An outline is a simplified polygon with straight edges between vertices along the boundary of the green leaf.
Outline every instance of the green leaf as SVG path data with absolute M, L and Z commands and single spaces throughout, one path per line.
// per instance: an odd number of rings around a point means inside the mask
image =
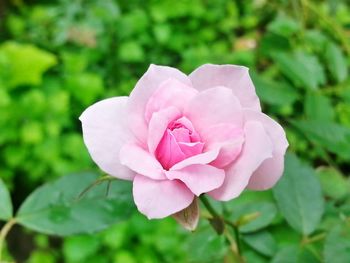
M 186 242 L 184 242 L 185 251 L 189 251 L 189 256 L 188 261 L 191 262 L 222 262 L 225 255 L 227 251 L 227 245 L 225 245 L 225 240 L 223 236 L 218 235 L 210 228 L 206 227 L 202 227 L 197 229 L 194 233 L 187 237 Z
M 338 83 L 343 81 L 347 78 L 348 74 L 348 68 L 345 56 L 339 46 L 335 44 L 330 42 L 326 47 L 325 53 L 324 53 L 328 68 L 333 77 Z
M 280 211 L 289 224 L 297 231 L 306 235 L 312 233 L 316 228 L 320 221 L 324 211 L 324 201 L 322 195 L 320 183 L 315 176 L 313 169 L 300 161 L 295 155 L 288 154 L 286 158 L 286 162 L 284 175 L 274 188 L 273 191 L 276 202 Z
M 314 120 L 331 121 L 334 119 L 335 111 L 334 113 L 334 108 L 331 103 L 331 100 L 327 97 L 317 92 L 311 91 L 307 93 L 305 100 L 304 109 L 307 117 L 310 119 Z
M 349 160 L 350 158 L 350 143 L 349 145 L 350 137 L 350 128 L 340 125 L 336 123 L 314 120 L 294 120 L 290 122 L 307 137 L 311 141 L 321 146 L 343 158 Z
M 274 263 L 319 263 L 322 262 L 318 259 L 319 255 L 316 256 L 314 251 L 313 253 L 309 247 L 300 247 L 296 245 L 290 245 L 292 246 L 287 246 L 282 248 L 274 257 L 271 262 Z
M 297 20 L 290 18 L 282 14 L 279 14 L 268 26 L 267 28 L 270 32 L 287 37 L 289 37 L 300 30 L 300 26 L 297 21 Z
M 339 200 L 345 198 L 346 196 L 350 191 L 350 184 L 346 179 L 339 171 L 334 168 L 330 167 L 322 167 L 316 170 L 317 175 L 320 180 L 322 188 L 323 191 L 326 196 L 336 200 Z
M 325 263 L 341 263 L 348 262 L 350 258 L 350 227 L 344 223 L 343 225 L 339 225 L 332 229 L 327 236 L 325 242 L 324 251 L 324 255 Z
M 256 201 L 258 202 L 253 202 L 233 207 L 233 210 L 231 218 L 232 222 L 239 221 L 244 221 L 244 218 L 251 215 L 254 217 L 250 220 L 241 226 L 239 230 L 243 233 L 253 232 L 263 228 L 271 224 L 271 222 L 275 219 L 277 212 L 275 205 L 271 202 L 266 202 Z
M 80 198 L 79 195 L 98 178 L 96 175 L 91 173 L 83 173 L 62 177 L 55 181 L 44 185 L 36 190 L 27 198 L 18 211 L 17 218 L 18 223 L 30 229 L 43 233 L 64 236 L 82 233 L 93 233 L 104 229 L 122 220 L 128 219 L 135 209 L 131 194 L 131 186 L 130 182 L 116 180 L 111 182 L 104 182 L 94 187 Z M 108 188 L 108 196 L 106 196 Z
M 288 53 L 280 52 L 275 52 L 272 56 L 274 60 L 282 72 L 295 86 L 303 88 L 311 89 L 315 90 L 321 85 L 325 84 L 325 75 L 323 67 L 320 63 L 317 57 L 303 52 Z
M 282 248 L 275 256 L 271 262 L 274 263 L 297 263 L 298 255 L 298 250 L 297 246 L 293 246 L 293 245 L 291 246 L 287 246 Z
M 31 45 L 15 43 L 16 42 L 6 42 L 0 46 L 0 57 L 3 59 L 0 59 L 0 68 L 5 67 L 6 69 L 4 73 L 6 83 L 11 87 L 27 84 L 30 85 L 36 85 L 41 84 L 42 80 L 42 76 L 44 72 L 57 63 L 56 57 L 52 54 L 48 52 Z
M 4 220 L 8 220 L 12 218 L 13 213 L 13 209 L 11 200 L 9 192 L 4 182 L 0 179 L 0 219 Z
M 99 248 L 101 243 L 99 241 L 95 236 L 84 235 L 82 236 L 75 236 L 65 239 L 63 247 L 63 251 L 65 258 L 68 262 L 82 262 L 88 258 L 89 257 L 95 254 Z
M 253 73 L 250 73 L 256 88 L 256 91 L 260 99 L 267 104 L 283 106 L 293 104 L 298 98 L 298 91 L 293 88 L 289 85 L 285 83 L 280 83 Z
M 270 256 L 270 257 L 274 255 L 277 249 L 277 245 L 275 240 L 274 239 L 274 238 L 269 232 L 265 231 L 255 233 L 243 235 L 243 240 L 251 247 L 260 253 L 266 256 Z

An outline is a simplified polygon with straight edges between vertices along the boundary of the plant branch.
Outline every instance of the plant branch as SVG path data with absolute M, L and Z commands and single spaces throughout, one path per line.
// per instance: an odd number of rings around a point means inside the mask
M 0 262 L 2 262 L 2 255 L 3 247 L 6 237 L 11 229 L 16 223 L 16 220 L 13 218 L 12 218 L 4 225 L 0 232 Z

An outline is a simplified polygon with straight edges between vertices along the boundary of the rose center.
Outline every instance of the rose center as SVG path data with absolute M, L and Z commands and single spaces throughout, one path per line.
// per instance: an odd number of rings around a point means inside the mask
M 202 153 L 204 145 L 198 133 L 194 129 L 192 124 L 186 117 L 182 117 L 170 123 L 165 131 L 161 140 L 156 150 L 156 157 L 162 165 L 164 169 L 169 169 L 175 164 L 181 161 L 197 154 Z

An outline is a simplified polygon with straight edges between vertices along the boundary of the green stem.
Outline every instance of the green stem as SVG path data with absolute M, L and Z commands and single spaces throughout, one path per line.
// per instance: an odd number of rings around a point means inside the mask
M 221 218 L 220 216 L 212 206 L 209 201 L 206 197 L 205 195 L 202 195 L 199 197 L 202 202 L 211 215 L 215 218 Z
M 2 256 L 3 246 L 7 235 L 11 229 L 16 223 L 16 220 L 13 218 L 12 218 L 4 225 L 0 232 L 0 262 L 2 262 Z
M 230 236 L 227 230 L 223 230 L 226 238 L 229 242 L 230 243 L 234 253 L 236 254 L 236 257 L 241 261 L 239 262 L 244 262 L 244 261 L 241 255 L 241 244 L 239 235 L 238 226 L 237 226 L 233 223 L 219 215 L 219 214 L 213 207 L 205 195 L 202 195 L 199 197 L 201 201 L 213 218 L 208 221 L 213 222 L 210 220 L 218 220 L 218 221 L 228 225 L 233 229 L 234 233 L 234 241 Z M 213 226 L 214 229 L 218 232 L 216 228 Z

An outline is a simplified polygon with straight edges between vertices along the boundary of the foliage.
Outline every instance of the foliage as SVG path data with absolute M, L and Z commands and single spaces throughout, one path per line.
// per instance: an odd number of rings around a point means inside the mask
M 9 220 L 14 209 L 18 224 L 35 231 L 62 236 L 74 233 L 86 233 L 61 239 L 58 243 L 45 235 L 32 233 L 34 249 L 25 261 L 30 263 L 47 262 L 194 262 L 219 262 L 232 260 L 224 239 L 209 228 L 209 224 L 203 219 L 196 233 L 186 233 L 171 219 L 149 221 L 137 213 L 125 192 L 129 186 L 118 181 L 111 183 L 106 199 L 107 180 L 80 197 L 81 192 L 98 177 L 99 173 L 90 159 L 82 141 L 78 117 L 85 108 L 99 99 L 128 94 L 150 63 L 172 65 L 188 73 L 203 63 L 240 64 L 248 66 L 262 104 L 263 110 L 279 120 L 286 129 L 291 152 L 286 159 L 284 178 L 271 190 L 263 192 L 246 191 L 241 197 L 225 204 L 212 201 L 212 205 L 238 226 L 243 254 L 248 262 L 346 262 L 350 260 L 350 182 L 349 178 L 350 148 L 350 85 L 349 68 L 350 42 L 349 38 L 350 8 L 345 1 L 280 0 L 268 1 L 205 1 L 201 0 L 127 1 L 76 1 L 60 0 L 51 2 L 35 1 L 27 4 L 22 1 L 5 2 L 4 11 L 0 11 L 0 75 L 0 220 Z M 21 249 L 12 250 L 10 242 L 7 257 L 20 258 Z M 107 227 L 111 227 L 99 234 L 87 234 Z M 40 184 L 48 183 L 34 191 Z

